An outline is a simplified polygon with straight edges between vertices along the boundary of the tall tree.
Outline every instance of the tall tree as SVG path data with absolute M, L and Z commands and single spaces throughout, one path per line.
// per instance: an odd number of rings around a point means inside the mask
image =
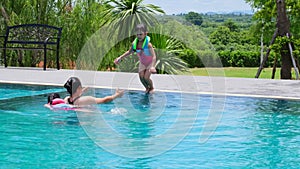
M 255 17 L 263 23 L 260 25 L 262 29 L 267 30 L 263 32 L 269 32 L 268 38 L 271 39 L 271 32 L 277 31 L 274 35 L 281 37 L 285 37 L 290 34 L 290 30 L 291 26 L 289 18 L 293 18 L 293 21 L 298 20 L 294 18 L 299 18 L 299 16 L 295 15 L 295 11 L 298 11 L 299 1 L 291 0 L 244 0 L 247 2 L 254 8 L 256 9 Z M 289 51 L 289 47 L 287 42 L 281 44 L 279 51 L 281 56 L 281 79 L 291 79 L 292 77 L 291 73 L 292 63 L 291 57 Z M 276 24 L 273 23 L 276 17 Z M 296 25 L 292 26 L 296 28 Z M 287 13 L 287 8 L 289 9 Z M 297 35 L 297 32 L 294 33 Z
M 278 35 L 282 37 L 284 37 L 288 35 L 290 35 L 290 22 L 287 16 L 286 11 L 285 1 L 283 0 L 276 0 L 277 12 L 277 23 Z M 282 63 L 281 72 L 281 79 L 290 79 L 292 78 L 291 71 L 292 65 L 292 61 L 290 56 L 288 43 L 284 43 L 280 51 Z
M 189 13 L 185 15 L 185 19 L 190 22 L 196 25 L 200 25 L 199 26 L 203 23 L 203 19 L 201 14 L 194 12 L 189 12 Z

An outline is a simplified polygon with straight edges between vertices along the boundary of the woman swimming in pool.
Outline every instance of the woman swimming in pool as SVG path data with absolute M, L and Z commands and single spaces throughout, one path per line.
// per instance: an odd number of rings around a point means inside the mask
M 124 90 L 121 90 L 117 89 L 114 95 L 103 97 L 105 98 L 98 98 L 90 96 L 82 96 L 83 92 L 87 89 L 85 88 L 83 88 L 79 78 L 75 77 L 70 77 L 64 85 L 64 89 L 65 87 L 70 95 L 71 96 L 68 96 L 64 99 L 66 103 L 68 103 L 72 105 L 81 106 L 95 104 L 99 104 L 109 102 L 117 98 L 122 96 L 124 94 Z

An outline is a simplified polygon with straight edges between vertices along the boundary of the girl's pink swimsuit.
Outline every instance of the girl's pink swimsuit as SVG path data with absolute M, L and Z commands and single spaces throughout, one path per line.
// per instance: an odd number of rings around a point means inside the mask
M 150 52 L 148 48 L 145 48 L 143 51 L 141 48 L 137 48 L 136 53 L 137 51 L 137 54 L 139 57 L 141 63 L 146 66 L 150 65 L 152 63 L 153 57 L 152 57 Z

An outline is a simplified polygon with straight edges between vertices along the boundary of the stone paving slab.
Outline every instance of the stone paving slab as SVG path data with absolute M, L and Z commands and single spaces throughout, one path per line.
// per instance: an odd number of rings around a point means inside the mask
M 182 92 L 204 94 L 210 94 L 226 96 L 243 96 L 268 98 L 300 100 L 300 81 L 296 80 L 280 80 L 266 79 L 244 78 L 229 78 L 223 77 L 179 75 L 163 75 L 155 74 L 151 76 L 154 83 L 155 90 L 159 91 Z M 72 70 L 63 69 L 59 70 L 53 69 L 48 69 L 44 71 L 40 68 L 20 68 L 12 67 L 4 68 L 3 65 L 0 69 L 0 83 L 11 83 L 32 84 L 49 85 L 62 86 L 70 76 L 76 76 L 80 78 L 84 86 L 87 86 L 101 88 L 122 88 L 128 90 L 145 90 L 141 84 L 137 73 L 112 72 L 94 71 Z

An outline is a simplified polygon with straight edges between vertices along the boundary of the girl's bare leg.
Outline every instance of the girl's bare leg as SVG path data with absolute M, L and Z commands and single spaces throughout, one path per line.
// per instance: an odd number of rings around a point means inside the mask
M 146 70 L 139 72 L 139 77 L 141 82 L 146 89 L 146 91 L 144 92 L 148 93 L 150 88 L 149 85 L 149 84 L 145 78 L 145 74 Z
M 149 88 L 148 93 L 153 93 L 154 91 L 153 83 L 151 79 L 150 80 L 151 72 L 148 70 L 146 70 L 144 76 L 145 81 L 148 85 Z

